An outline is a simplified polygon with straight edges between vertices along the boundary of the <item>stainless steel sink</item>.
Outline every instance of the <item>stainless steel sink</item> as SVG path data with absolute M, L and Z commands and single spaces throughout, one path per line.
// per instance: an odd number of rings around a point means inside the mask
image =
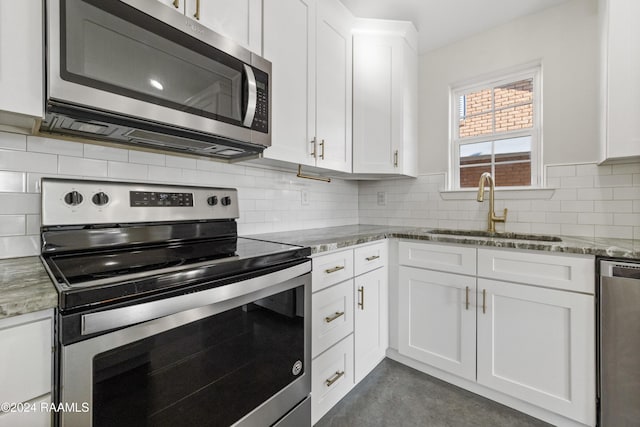
M 479 237 L 494 238 L 507 239 L 524 240 L 550 242 L 560 242 L 563 240 L 557 236 L 533 234 L 528 234 L 508 232 L 494 232 L 475 230 L 464 230 L 442 229 L 427 229 L 426 232 L 430 234 L 447 235 L 465 237 Z

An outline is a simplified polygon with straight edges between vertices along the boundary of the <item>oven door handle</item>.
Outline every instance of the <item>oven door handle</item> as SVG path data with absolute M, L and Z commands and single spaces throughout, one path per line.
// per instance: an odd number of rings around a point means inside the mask
M 270 287 L 305 274 L 311 271 L 311 260 L 298 265 L 243 281 L 230 284 L 202 291 L 150 302 L 93 313 L 82 315 L 81 320 L 81 335 L 85 336 L 135 324 L 186 311 L 218 303 L 253 293 Z

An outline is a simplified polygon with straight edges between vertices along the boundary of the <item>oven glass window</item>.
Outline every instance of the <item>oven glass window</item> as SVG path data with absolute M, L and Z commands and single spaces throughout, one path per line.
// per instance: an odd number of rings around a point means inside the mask
M 241 124 L 243 97 L 243 81 L 242 62 L 187 35 L 121 2 L 105 2 L 93 0 L 62 0 L 61 47 L 61 75 L 63 79 L 152 103 L 237 125 Z
M 234 423 L 296 379 L 305 371 L 298 362 L 304 362 L 304 286 L 296 288 L 162 333 L 97 355 L 93 361 L 93 426 L 228 426 Z

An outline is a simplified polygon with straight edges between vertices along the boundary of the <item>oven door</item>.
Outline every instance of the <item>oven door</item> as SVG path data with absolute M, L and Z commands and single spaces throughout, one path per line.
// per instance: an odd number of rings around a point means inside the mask
M 86 107 L 216 135 L 235 140 L 270 145 L 266 103 L 268 92 L 270 66 L 268 62 L 158 1 L 140 0 L 48 0 L 49 50 L 48 94 L 50 103 L 63 107 L 68 104 Z M 77 132 L 93 132 L 89 126 L 73 128 Z
M 183 297 L 192 297 L 195 307 L 62 347 L 60 354 L 61 426 L 74 426 L 265 426 L 274 424 L 310 394 L 310 310 L 311 280 L 309 272 L 274 284 L 267 275 L 204 291 L 127 307 L 142 316 L 150 316 L 155 307 L 147 304 L 176 302 L 176 306 L 184 307 Z M 103 315 L 97 324 L 107 327 L 110 315 L 117 324 L 123 320 L 122 308 L 94 313 Z M 89 318 L 85 323 L 99 329 L 94 319 Z M 308 270 L 310 266 L 308 262 L 302 265 Z M 299 271 L 300 266 L 288 270 Z

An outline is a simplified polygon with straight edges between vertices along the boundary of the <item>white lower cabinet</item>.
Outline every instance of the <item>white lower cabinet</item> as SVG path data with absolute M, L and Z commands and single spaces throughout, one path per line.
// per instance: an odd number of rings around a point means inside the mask
M 53 310 L 48 310 L 8 318 L 0 319 L 0 376 L 1 383 L 0 390 L 0 403 L 8 402 L 14 406 L 10 412 L 0 411 L 0 427 L 9 426 L 51 426 L 51 412 L 42 409 L 41 404 L 50 402 L 50 395 L 52 388 L 52 362 Z
M 313 258 L 312 288 L 314 292 L 312 296 L 312 422 L 314 424 L 341 399 L 385 357 L 388 344 L 388 298 L 387 241 L 377 242 L 326 253 Z
M 477 381 L 481 384 L 589 425 L 594 424 L 595 406 L 595 369 L 593 357 L 595 351 L 594 324 L 594 300 L 593 296 L 479 278 L 478 283 L 479 294 L 484 293 L 478 313 L 477 332 L 477 350 L 478 354 Z
M 399 270 L 400 277 L 399 304 L 402 309 L 399 312 L 399 352 L 419 361 L 471 380 L 475 380 L 476 370 L 476 347 L 475 343 L 476 325 L 476 278 L 403 266 Z
M 508 397 L 503 402 L 525 412 L 531 413 L 559 425 L 595 425 L 595 260 L 592 256 L 558 255 L 506 250 L 477 249 L 477 274 L 454 274 L 422 268 L 423 261 L 402 255 L 417 250 L 416 246 L 423 245 L 426 252 L 441 251 L 449 258 L 459 250 L 459 260 L 467 259 L 458 268 L 467 272 L 476 271 L 476 257 L 468 256 L 468 247 L 400 241 L 398 250 L 400 265 L 399 270 L 397 315 L 398 353 L 440 371 L 425 370 L 437 376 L 439 371 L 462 378 L 457 384 L 493 398 Z
M 382 267 L 364 274 L 355 278 L 354 295 L 356 303 L 354 320 L 355 320 L 354 332 L 355 358 L 355 383 L 359 382 L 384 358 L 388 344 L 387 286 L 388 276 L 387 267 Z

